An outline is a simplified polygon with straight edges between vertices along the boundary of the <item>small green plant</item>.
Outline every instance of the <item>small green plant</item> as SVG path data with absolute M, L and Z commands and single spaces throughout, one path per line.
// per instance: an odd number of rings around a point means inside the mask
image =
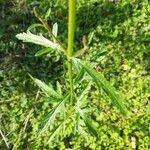
M 50 136 L 48 142 L 51 142 L 55 138 L 60 136 L 60 134 L 63 135 L 63 138 L 69 135 L 81 134 L 85 139 L 88 132 L 96 136 L 100 136 L 92 117 L 88 117 L 95 111 L 98 109 L 92 105 L 89 96 L 92 90 L 91 88 L 95 85 L 99 91 L 103 90 L 106 95 L 111 99 L 113 104 L 118 108 L 123 115 L 127 115 L 127 108 L 123 105 L 123 101 L 121 97 L 105 78 L 98 72 L 93 68 L 90 62 L 77 58 L 81 54 L 83 54 L 84 48 L 80 51 L 74 52 L 74 37 L 75 29 L 76 7 L 76 0 L 68 0 L 69 6 L 69 11 L 68 34 L 68 47 L 66 48 L 61 43 L 57 36 L 58 26 L 56 22 L 51 29 L 47 23 L 47 19 L 50 14 L 51 10 L 49 9 L 46 14 L 44 19 L 39 16 L 35 9 L 34 10 L 36 17 L 40 19 L 41 24 L 35 24 L 31 26 L 26 33 L 22 33 L 15 35 L 19 40 L 23 40 L 24 42 L 28 42 L 40 45 L 46 48 L 37 52 L 34 56 L 41 56 L 52 52 L 57 50 L 57 55 L 62 55 L 66 58 L 64 64 L 67 64 L 67 71 L 65 80 L 67 92 L 62 89 L 62 85 L 57 81 L 56 91 L 51 84 L 48 85 L 40 80 L 35 78 L 30 75 L 33 80 L 46 96 L 49 97 L 51 103 L 52 103 L 53 107 L 49 114 L 46 114 L 46 116 L 39 131 L 39 136 L 42 136 L 47 130 L 50 131 Z M 43 27 L 47 30 L 49 35 L 52 40 L 51 41 L 43 36 L 42 34 L 36 35 L 30 32 L 31 29 L 37 27 Z

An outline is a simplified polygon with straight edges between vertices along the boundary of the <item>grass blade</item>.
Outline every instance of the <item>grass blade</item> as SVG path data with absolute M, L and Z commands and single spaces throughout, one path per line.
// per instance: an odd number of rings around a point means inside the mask
M 4 134 L 3 133 L 1 129 L 0 130 L 0 135 L 1 135 L 3 140 L 4 140 L 5 143 L 7 148 L 9 149 L 9 145 L 7 141 L 8 141 Z

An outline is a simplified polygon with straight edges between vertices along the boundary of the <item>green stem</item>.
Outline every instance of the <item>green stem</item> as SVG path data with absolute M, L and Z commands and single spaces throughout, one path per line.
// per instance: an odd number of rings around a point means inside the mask
M 76 8 L 76 0 L 68 0 L 69 6 L 69 16 L 68 31 L 68 46 L 67 50 L 68 64 L 68 73 L 70 85 L 71 97 L 71 103 L 73 103 L 74 88 L 73 85 L 73 77 L 72 64 L 72 60 L 71 58 L 73 54 L 74 38 L 75 28 L 75 24 Z
M 39 20 L 42 24 L 44 28 L 48 31 L 50 37 L 51 35 L 55 40 L 61 47 L 61 48 L 63 51 L 64 53 L 65 51 L 65 49 L 62 44 L 58 39 L 58 38 L 54 36 L 49 26 L 47 21 L 46 21 L 42 18 L 40 16 L 37 12 L 35 6 L 33 10 L 35 15 Z
M 76 7 L 76 0 L 68 0 L 69 2 L 69 17 L 68 32 L 68 46 L 67 53 L 69 57 L 72 57 L 73 53 L 74 38 L 75 26 L 75 21 Z

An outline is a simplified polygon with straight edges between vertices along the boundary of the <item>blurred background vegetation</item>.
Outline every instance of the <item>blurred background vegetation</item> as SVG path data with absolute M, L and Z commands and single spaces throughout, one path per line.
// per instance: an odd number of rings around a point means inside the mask
M 87 37 L 92 35 L 92 39 L 89 48 L 86 53 L 90 61 L 95 62 L 95 68 L 99 68 L 99 70 L 123 95 L 126 104 L 130 112 L 129 117 L 125 118 L 116 113 L 116 110 L 111 108 L 111 104 L 108 105 L 103 99 L 103 94 L 100 98 L 100 102 L 95 104 L 100 107 L 100 113 L 94 114 L 96 120 L 99 124 L 100 139 L 96 141 L 90 134 L 86 142 L 82 137 L 68 134 L 63 139 L 59 138 L 51 144 L 47 144 L 47 140 L 50 133 L 45 134 L 45 136 L 37 139 L 36 133 L 40 123 L 45 113 L 50 111 L 50 103 L 40 95 L 38 89 L 34 85 L 27 73 L 29 73 L 38 78 L 47 82 L 51 80 L 54 84 L 56 80 L 60 81 L 62 85 L 65 74 L 65 68 L 62 64 L 63 58 L 50 55 L 44 56 L 40 58 L 33 56 L 40 47 L 30 44 L 26 44 L 21 42 L 16 39 L 15 35 L 26 30 L 31 25 L 39 22 L 33 12 L 33 8 L 37 7 L 41 15 L 45 15 L 48 9 L 51 8 L 51 14 L 48 20 L 50 26 L 57 22 L 59 26 L 59 38 L 63 41 L 67 43 L 67 0 L 0 0 L 0 150 L 10 149 L 19 150 L 59 149 L 94 150 L 149 150 L 150 148 L 150 71 L 150 6 L 148 0 L 141 1 L 137 0 L 78 0 L 76 28 L 76 43 L 75 48 L 81 49 L 83 45 L 82 40 L 83 36 Z M 43 34 L 48 34 L 43 29 L 37 29 L 33 32 L 40 32 Z M 94 101 L 96 98 L 90 98 Z

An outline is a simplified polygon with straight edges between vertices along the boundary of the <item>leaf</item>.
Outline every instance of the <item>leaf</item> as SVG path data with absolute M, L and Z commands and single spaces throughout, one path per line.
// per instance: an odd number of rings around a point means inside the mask
M 57 37 L 58 31 L 58 24 L 56 22 L 53 26 L 52 30 L 52 34 L 56 37 Z
M 61 101 L 61 99 L 50 97 L 43 97 L 43 100 L 47 101 L 49 104 L 53 104 L 54 105 Z
M 77 98 L 77 107 L 79 107 L 79 108 L 87 106 L 87 96 L 91 88 L 91 82 L 89 82 L 87 86 L 86 85 L 85 89 L 83 89 L 81 93 Z
M 82 78 L 83 79 L 85 72 L 84 68 L 81 68 L 81 69 L 77 75 L 74 81 L 75 84 L 79 84 L 77 83 L 81 82 Z
M 40 24 L 32 24 L 32 25 L 28 27 L 27 31 L 31 30 L 37 27 L 44 27 L 44 25 Z
M 45 48 L 40 50 L 34 55 L 37 57 L 41 56 L 48 53 L 52 51 L 54 49 L 49 48 Z
M 33 80 L 36 84 L 37 85 L 38 85 L 41 90 L 48 95 L 53 97 L 57 99 L 61 99 L 62 97 L 62 95 L 58 94 L 54 89 L 43 82 L 41 80 L 34 78 L 30 75 L 29 75 Z
M 62 99 L 59 103 L 60 104 L 57 104 L 47 116 L 44 121 L 42 126 L 39 132 L 39 136 L 38 134 L 39 137 L 42 133 L 43 135 L 43 131 L 44 133 L 50 126 L 51 125 L 53 124 L 57 114 L 60 112 L 62 113 L 61 110 L 64 111 L 66 110 L 62 109 L 65 102 L 68 100 L 69 96 L 68 94 L 67 96 Z
M 73 56 L 75 57 L 79 57 L 83 55 L 85 53 L 86 49 L 87 48 L 83 48 L 79 50 L 75 52 L 74 52 Z
M 79 62 L 77 60 L 79 59 L 73 58 L 73 65 L 74 69 L 76 72 L 80 72 L 81 70 L 81 68 L 83 68 Z
M 64 128 L 64 123 L 65 125 L 66 120 L 65 120 L 61 122 L 54 130 L 50 136 L 50 137 L 48 141 L 49 144 L 56 136 L 57 135 L 59 135 L 62 128 Z
M 62 88 L 61 84 L 57 81 L 56 86 L 57 84 L 57 91 L 61 96 L 62 92 Z
M 45 20 L 47 20 L 51 13 L 51 8 L 49 8 L 46 13 L 45 16 Z
M 4 134 L 3 133 L 1 129 L 0 130 L 0 135 L 1 135 L 3 140 L 5 143 L 7 148 L 9 149 L 10 148 L 9 145 L 8 140 Z
M 26 32 L 28 33 L 21 33 L 16 35 L 16 36 L 19 40 L 23 40 L 25 42 L 33 43 L 39 45 L 41 45 L 45 47 L 49 47 L 53 49 L 58 49 L 59 50 L 61 48 L 60 45 L 57 44 L 47 39 L 43 36 L 41 35 L 37 35 L 33 34 L 29 31 Z
M 88 74 L 92 77 L 93 81 L 94 81 L 99 89 L 100 91 L 101 87 L 104 91 L 110 98 L 111 99 L 113 104 L 118 108 L 123 115 L 127 115 L 128 112 L 127 109 L 123 103 L 123 99 L 121 97 L 116 91 L 114 87 L 110 85 L 110 83 L 99 73 L 94 70 L 87 62 L 85 63 L 81 61 L 78 59 L 75 60 L 82 65 Z
M 94 31 L 92 32 L 88 35 L 88 44 L 90 44 L 91 43 L 94 36 Z
M 82 126 L 79 126 L 78 129 L 78 131 L 83 138 L 88 142 L 88 136 L 89 136 L 87 132 L 84 130 Z
M 79 113 L 85 124 L 89 130 L 93 135 L 98 136 L 98 132 L 96 128 L 93 124 L 91 119 L 90 119 L 84 114 L 82 110 L 78 108 L 79 109 L 77 109 Z

